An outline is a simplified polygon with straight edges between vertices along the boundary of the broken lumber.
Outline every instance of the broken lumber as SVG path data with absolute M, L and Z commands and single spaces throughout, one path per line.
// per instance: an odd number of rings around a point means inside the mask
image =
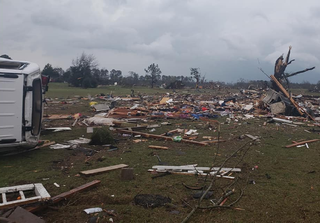
M 121 133 L 131 134 L 136 135 L 140 135 L 147 138 L 152 138 L 168 140 L 169 141 L 173 141 L 173 138 L 171 137 L 159 135 L 146 133 L 134 131 L 119 129 L 115 130 Z M 204 146 L 208 145 L 207 143 L 199 142 L 200 141 L 195 141 L 184 139 L 182 139 L 181 142 L 183 142 L 187 143 L 200 145 Z
M 319 141 L 320 139 L 312 139 L 314 140 L 309 140 L 295 143 L 290 145 L 284 146 L 287 148 L 296 147 L 294 146 L 302 145 L 308 143 Z
M 149 145 L 148 148 L 157 149 L 169 150 L 168 149 L 168 147 L 162 146 Z
M 166 173 L 181 175 L 190 175 L 207 176 L 213 176 L 219 178 L 232 179 L 232 180 L 236 178 L 231 176 L 216 175 L 216 172 L 205 173 L 201 172 L 180 172 L 170 171 L 166 171 Z
M 51 196 L 50 195 L 45 188 L 41 183 L 37 183 L 33 184 L 28 184 L 15 186 L 7 187 L 0 188 L 0 193 L 2 197 L 0 204 L 0 209 L 2 209 L 9 208 L 26 204 L 34 203 L 40 201 L 45 201 L 49 200 Z M 19 194 L 19 198 L 11 200 L 12 199 L 8 199 L 9 196 L 16 192 L 20 193 Z M 32 190 L 35 196 L 27 197 L 25 196 L 24 192 L 27 192 Z
M 211 170 L 212 171 L 217 171 L 220 169 L 220 173 L 221 172 L 223 171 L 230 172 L 241 172 L 241 169 L 239 168 L 226 168 L 214 167 L 197 167 L 192 165 L 178 166 L 173 166 L 159 165 L 155 165 L 157 166 L 152 166 L 152 169 L 163 170 L 173 170 L 177 171 L 188 170 L 207 171 Z
M 68 198 L 74 194 L 96 186 L 102 182 L 99 180 L 95 180 L 91 182 L 90 182 L 75 188 L 71 190 L 58 195 L 51 198 L 50 201 L 51 201 L 50 204 L 55 204 L 59 202 Z M 26 210 L 33 213 L 44 209 L 44 208 L 48 207 L 49 203 L 47 203 L 33 207 L 27 207 Z
M 113 170 L 120 169 L 126 167 L 128 167 L 128 165 L 124 164 L 119 164 L 117 165 L 111 166 L 99 168 L 90 170 L 83 171 L 79 172 L 84 175 L 91 175 L 100 173 L 105 172 L 111 171 Z

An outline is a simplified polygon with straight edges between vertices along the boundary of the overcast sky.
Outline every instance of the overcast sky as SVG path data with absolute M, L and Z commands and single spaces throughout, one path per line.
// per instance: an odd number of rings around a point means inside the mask
M 153 63 L 158 64 L 164 75 L 190 75 L 190 67 L 198 67 L 207 80 L 235 82 L 241 78 L 248 80 L 269 80 L 257 67 L 261 67 L 267 73 L 272 75 L 276 59 L 282 54 L 286 54 L 289 46 L 292 45 L 291 59 L 297 60 L 287 67 L 287 72 L 292 72 L 309 67 L 316 66 L 315 70 L 290 78 L 292 82 L 305 81 L 316 82 L 320 80 L 320 6 L 320 0 L 291 1 L 287 0 L 277 1 L 244 0 L 240 1 L 194 0 L 88 0 L 0 0 L 0 54 L 7 54 L 14 59 L 36 62 L 43 68 L 45 64 L 49 63 L 56 67 L 68 68 L 73 60 L 83 52 L 95 55 L 101 68 L 122 70 L 124 76 L 131 70 L 144 75 L 144 68 Z

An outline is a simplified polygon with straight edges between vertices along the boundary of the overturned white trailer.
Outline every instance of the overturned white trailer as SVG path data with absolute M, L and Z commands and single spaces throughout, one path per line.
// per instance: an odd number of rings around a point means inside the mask
M 34 63 L 0 58 L 0 154 L 6 153 L 17 152 L 27 150 L 36 146 L 38 142 L 41 128 L 42 114 L 42 93 L 42 80 L 39 66 Z

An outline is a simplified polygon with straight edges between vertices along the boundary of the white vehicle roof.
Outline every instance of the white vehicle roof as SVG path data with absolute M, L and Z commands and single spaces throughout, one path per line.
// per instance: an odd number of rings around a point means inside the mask
M 10 73 L 25 74 L 30 74 L 36 71 L 39 71 L 40 69 L 38 65 L 34 63 L 26 61 L 22 61 L 14 60 L 3 58 L 0 57 L 0 72 Z

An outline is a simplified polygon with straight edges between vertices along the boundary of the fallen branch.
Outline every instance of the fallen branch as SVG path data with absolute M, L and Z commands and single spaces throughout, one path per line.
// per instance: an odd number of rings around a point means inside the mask
M 202 201 L 207 194 L 211 189 L 214 183 L 216 178 L 215 177 L 221 170 L 228 160 L 229 160 L 246 146 L 255 140 L 253 140 L 246 143 L 238 149 L 231 155 L 226 159 L 225 160 L 221 165 L 219 169 L 213 176 L 213 178 L 209 186 L 203 194 L 199 200 L 198 204 L 196 205 L 195 206 L 192 210 L 186 217 L 182 222 L 182 223 L 186 223 L 197 209 L 199 208 Z M 223 206 L 219 206 L 218 204 L 218 207 L 225 207 Z M 230 208 L 229 206 L 228 208 Z

